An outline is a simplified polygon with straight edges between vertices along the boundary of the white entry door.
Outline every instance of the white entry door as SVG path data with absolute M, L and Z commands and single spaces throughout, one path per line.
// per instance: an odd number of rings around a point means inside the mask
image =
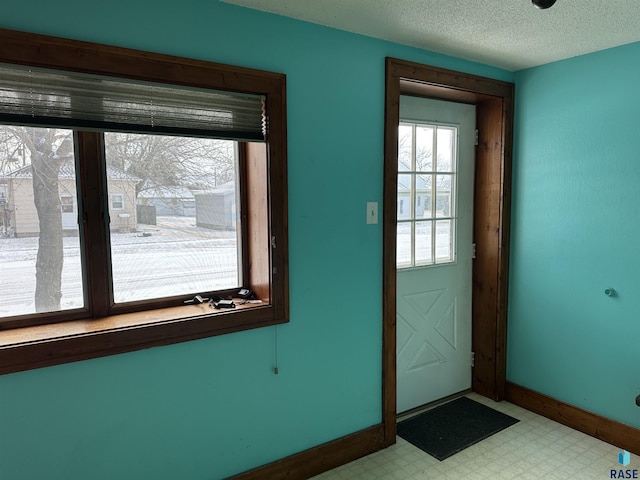
M 471 311 L 473 236 L 473 204 L 475 125 L 475 106 L 413 97 L 403 96 L 400 103 L 398 178 L 397 271 L 397 412 L 403 412 L 470 388 L 471 384 Z
M 76 200 L 74 196 L 70 194 L 63 194 L 60 196 L 61 206 L 61 210 L 62 228 L 65 230 L 77 230 L 78 226 L 77 209 Z

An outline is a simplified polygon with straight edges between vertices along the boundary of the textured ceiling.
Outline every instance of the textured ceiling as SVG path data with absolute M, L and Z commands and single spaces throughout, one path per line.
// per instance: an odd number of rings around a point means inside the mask
M 640 40 L 640 0 L 557 0 L 556 5 L 546 10 L 535 9 L 529 0 L 222 0 L 229 3 L 278 14 L 365 35 L 484 63 L 513 71 L 633 42 Z

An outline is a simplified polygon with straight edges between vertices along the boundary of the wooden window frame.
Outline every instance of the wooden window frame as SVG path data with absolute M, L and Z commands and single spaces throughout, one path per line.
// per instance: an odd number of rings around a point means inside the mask
M 67 317 L 62 311 L 44 315 L 47 323 L 36 325 L 31 321 L 0 323 L 0 374 L 15 372 L 186 341 L 289 322 L 288 267 L 286 123 L 286 78 L 283 74 L 59 38 L 0 29 L 0 62 L 28 66 L 63 70 L 226 91 L 263 95 L 265 99 L 266 143 L 240 143 L 240 171 L 244 209 L 242 222 L 246 227 L 242 237 L 243 265 L 243 282 L 263 303 L 240 305 L 236 309 L 214 310 L 208 304 L 179 306 L 157 305 L 152 309 L 114 314 L 102 307 L 89 313 L 79 311 Z M 99 157 L 101 148 L 98 135 L 86 135 L 78 144 L 84 158 Z M 90 273 L 89 299 L 109 288 L 99 271 Z M 107 245 L 90 245 L 91 255 L 108 258 Z M 100 221 L 90 228 L 106 228 Z M 98 195 L 107 195 L 104 191 L 89 190 Z M 90 263 L 87 268 L 98 269 L 97 263 Z

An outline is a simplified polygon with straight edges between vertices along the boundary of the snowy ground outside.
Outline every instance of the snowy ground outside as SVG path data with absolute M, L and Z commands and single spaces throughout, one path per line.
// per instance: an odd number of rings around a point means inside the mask
M 144 299 L 195 293 L 239 286 L 237 263 L 236 236 L 235 231 L 213 230 L 195 226 L 195 217 L 159 217 L 155 226 L 139 225 L 136 233 L 114 233 L 111 238 L 114 285 L 114 295 L 117 303 Z M 23 238 L 0 238 L 0 262 L 2 269 L 0 280 L 0 317 L 23 314 L 34 313 L 35 271 L 38 237 Z M 84 306 L 79 241 L 79 237 L 64 237 L 64 262 L 62 278 L 62 309 L 71 309 Z
M 115 233 L 111 236 L 115 303 L 185 294 L 185 298 L 197 293 L 241 286 L 237 266 L 236 235 L 234 231 L 214 230 L 195 226 L 195 217 L 158 216 L 156 226 L 138 225 L 138 231 L 131 233 Z M 0 317 L 34 313 L 35 277 L 35 267 L 38 244 L 38 237 L 21 238 L 0 238 L 0 263 L 2 270 L 0 277 Z M 62 278 L 62 309 L 80 308 L 84 305 L 79 241 L 79 237 L 64 237 L 64 262 Z M 419 223 L 416 229 L 416 260 L 420 262 L 431 258 L 431 226 Z M 401 223 L 398 227 L 398 264 L 410 261 L 411 241 L 409 224 Z M 447 259 L 450 253 L 448 225 L 443 224 L 436 229 L 436 254 L 438 259 Z
M 415 248 L 414 252 L 416 265 L 421 265 L 432 263 L 432 237 L 431 222 L 416 222 L 415 229 Z M 451 258 L 451 248 L 450 221 L 437 221 L 435 231 L 436 235 L 435 242 L 435 263 L 448 262 Z M 406 266 L 411 263 L 411 223 L 398 223 L 397 232 L 397 263 L 398 267 Z

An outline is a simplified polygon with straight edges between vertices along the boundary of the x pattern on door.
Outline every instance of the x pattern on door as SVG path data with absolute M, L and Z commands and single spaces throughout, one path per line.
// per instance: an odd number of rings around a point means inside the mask
M 398 303 L 398 372 L 405 372 L 445 363 L 450 356 L 457 348 L 457 340 L 456 335 L 457 329 L 456 298 L 450 298 L 444 289 L 430 291 L 403 295 Z M 410 308 L 412 313 L 403 315 L 404 308 Z M 418 322 L 409 320 L 417 314 Z

